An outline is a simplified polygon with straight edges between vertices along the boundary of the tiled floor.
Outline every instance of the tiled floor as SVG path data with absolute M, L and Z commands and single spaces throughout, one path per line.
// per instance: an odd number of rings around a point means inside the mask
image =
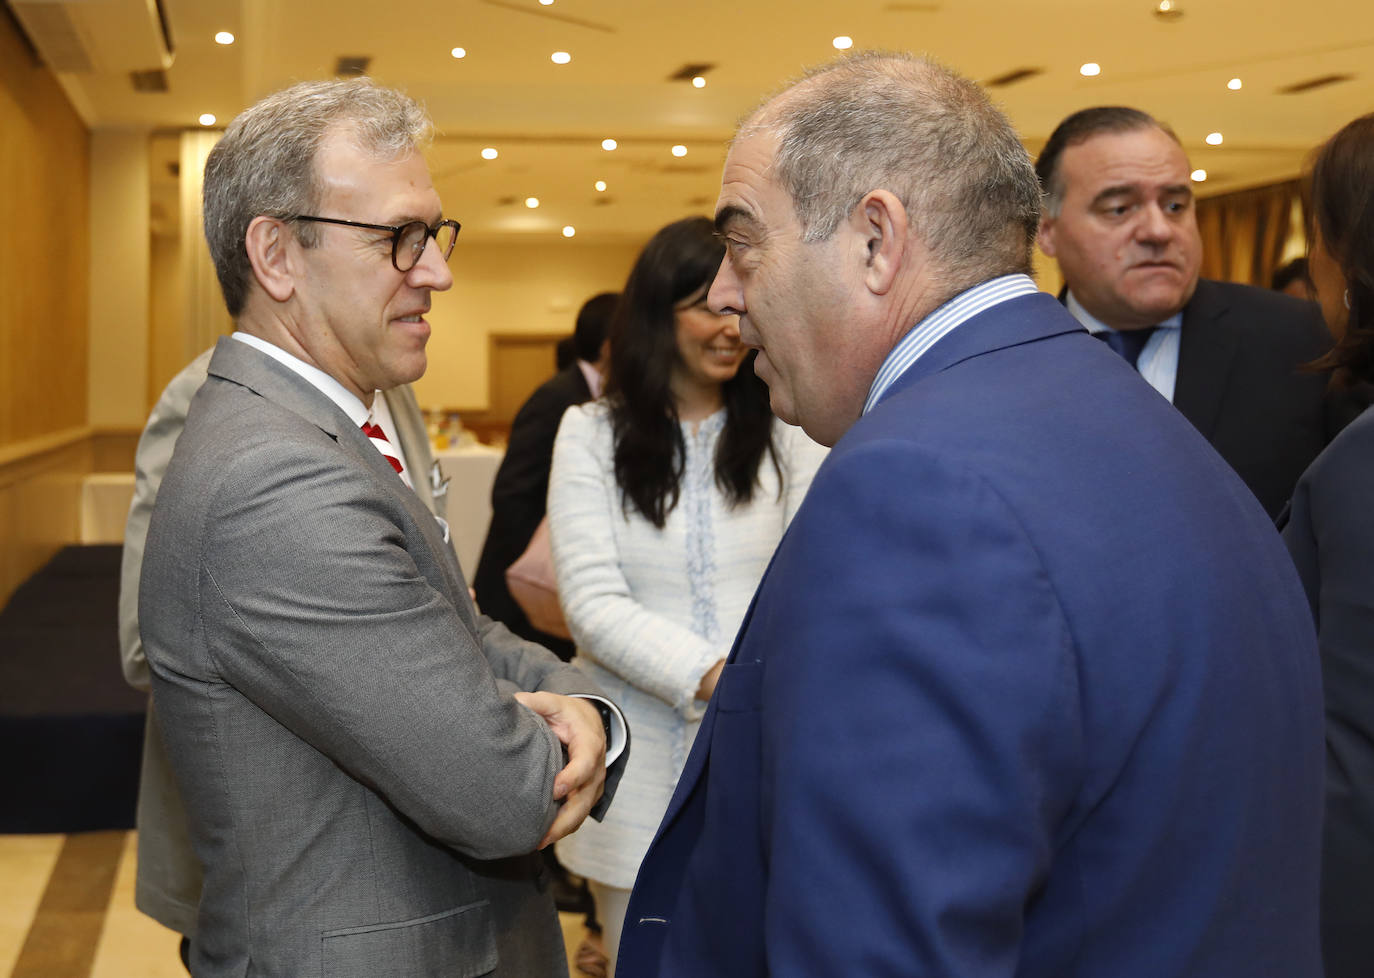
M 187 978 L 178 958 L 178 936 L 137 911 L 133 902 L 136 850 L 134 832 L 70 835 L 0 836 L 0 978 Z M 561 921 L 570 958 L 584 933 L 580 918 L 564 914 Z

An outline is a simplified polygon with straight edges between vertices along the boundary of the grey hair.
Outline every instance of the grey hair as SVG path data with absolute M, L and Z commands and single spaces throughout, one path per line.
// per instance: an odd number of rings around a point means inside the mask
M 815 69 L 748 119 L 735 139 L 763 132 L 774 132 L 779 140 L 770 175 L 789 193 L 807 241 L 826 240 L 868 192 L 884 188 L 902 200 L 912 227 L 930 249 L 950 295 L 997 275 L 1030 269 L 1032 248 L 1039 223 L 1040 191 L 1031 162 L 1013 127 L 977 84 L 926 58 L 899 53 L 860 52 Z
M 244 242 L 249 224 L 259 215 L 281 218 L 314 213 L 324 190 L 315 166 L 317 151 L 329 132 L 345 127 L 359 149 L 385 160 L 397 159 L 428 144 L 434 128 L 423 107 L 401 92 L 375 85 L 369 78 L 299 83 L 268 96 L 237 116 L 207 158 L 203 187 L 204 225 L 208 246 L 230 315 L 237 318 L 245 304 L 253 274 Z M 305 247 L 315 247 L 319 240 L 319 229 L 310 223 L 295 226 L 296 239 Z

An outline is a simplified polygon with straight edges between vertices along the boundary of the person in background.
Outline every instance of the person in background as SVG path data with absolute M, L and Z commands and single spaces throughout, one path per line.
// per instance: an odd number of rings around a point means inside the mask
M 619 296 L 614 293 L 601 293 L 587 300 L 579 311 L 573 338 L 577 358 L 536 389 L 517 412 L 491 494 L 492 517 L 474 578 L 476 598 L 481 611 L 522 637 L 545 646 L 565 661 L 572 658 L 573 646 L 569 640 L 536 629 L 508 591 L 504 572 L 525 550 L 545 514 L 554 439 L 566 408 L 599 397 L 608 360 L 607 331 Z
M 1271 278 L 1271 289 L 1296 298 L 1311 301 L 1316 297 L 1308 275 L 1308 260 L 1300 256 L 1284 264 L 1275 270 Z
M 1317 912 L 1322 720 L 1315 636 L 1296 573 L 1272 524 L 1241 481 L 1167 402 L 1028 277 L 1041 202 L 1035 173 L 1017 134 L 979 85 L 923 58 L 865 52 L 824 65 L 750 115 L 728 149 L 715 218 L 728 252 L 707 296 L 708 309 L 738 320 L 776 414 L 832 447 L 778 548 L 724 668 L 675 794 L 636 879 L 619 956 L 626 978 L 829 978 L 840 975 L 981 978 L 1311 978 L 1319 974 Z
M 1043 251 L 1058 261 L 1066 285 L 1065 304 L 1076 319 L 1118 353 L 1183 414 L 1237 472 L 1272 518 L 1283 508 L 1300 473 L 1330 439 L 1324 401 L 1326 377 L 1301 368 L 1331 346 L 1314 305 L 1262 289 L 1199 278 L 1202 250 L 1187 156 L 1172 131 L 1144 112 L 1128 107 L 1098 107 L 1078 111 L 1059 123 L 1035 163 L 1045 198 L 1039 241 Z
M 556 851 L 566 867 L 590 880 L 613 970 L 627 899 L 642 857 L 662 816 L 751 595 L 824 453 L 801 432 L 776 420 L 769 410 L 766 390 L 751 368 L 752 358 L 740 342 L 737 316 L 710 311 L 705 296 L 725 250 L 709 219 L 694 216 L 665 226 L 646 244 L 628 277 L 613 326 L 607 397 L 567 411 L 557 435 L 549 495 L 549 518 L 560 599 L 578 650 L 576 662 L 621 706 L 636 741 L 612 814 L 560 842 Z
M 1317 623 L 1326 712 L 1326 787 L 1321 892 L 1321 935 L 1326 978 L 1367 978 L 1374 963 L 1374 722 L 1374 520 L 1371 516 L 1371 489 L 1374 485 L 1374 414 L 1366 411 L 1348 424 L 1299 479 L 1282 534 L 1300 573 Z M 1336 346 L 1321 362 L 1367 385 L 1374 381 L 1374 113 L 1348 123 L 1318 151 L 1311 175 L 1310 276 L 1325 320 L 1336 339 Z

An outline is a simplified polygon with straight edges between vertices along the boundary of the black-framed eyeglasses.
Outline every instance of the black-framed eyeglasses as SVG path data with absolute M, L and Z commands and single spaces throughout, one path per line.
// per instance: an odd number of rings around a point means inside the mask
M 456 220 L 441 220 L 431 227 L 422 221 L 418 220 L 395 226 L 375 224 L 342 219 L 305 215 L 297 215 L 287 220 L 325 223 L 381 231 L 390 231 L 392 236 L 392 264 L 399 272 L 406 273 L 418 263 L 430 238 L 434 239 L 442 257 L 447 261 L 453 250 L 461 225 Z

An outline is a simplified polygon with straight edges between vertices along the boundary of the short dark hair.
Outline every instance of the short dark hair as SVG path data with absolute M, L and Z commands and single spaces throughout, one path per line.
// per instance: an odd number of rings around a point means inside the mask
M 1035 171 L 1040 183 L 1044 211 L 1052 216 L 1058 216 L 1064 190 L 1059 171 L 1059 162 L 1065 150 L 1102 133 L 1123 133 L 1155 128 L 1179 142 L 1172 129 L 1145 112 L 1134 108 L 1121 106 L 1104 106 L 1084 109 L 1072 114 L 1059 123 L 1041 151 L 1035 163 Z
M 710 288 L 726 250 L 709 218 L 691 217 L 664 226 L 646 244 L 629 275 L 613 321 L 607 395 L 614 442 L 614 472 L 625 512 L 635 509 L 660 529 L 679 500 L 685 464 L 685 446 L 671 385 L 672 371 L 679 358 L 676 336 L 676 307 L 683 301 Z M 731 506 L 750 501 L 757 486 L 757 472 L 765 454 L 778 463 L 772 440 L 772 416 L 767 388 L 754 371 L 751 352 L 721 391 L 727 417 L 717 445 L 714 466 L 715 482 Z
M 1374 381 L 1374 112 L 1348 123 L 1319 149 L 1311 174 L 1311 222 L 1333 260 L 1340 266 L 1346 287 L 1344 299 L 1349 309 L 1347 327 L 1341 339 L 1320 365 L 1347 368 L 1357 379 Z
M 577 358 L 590 363 L 596 363 L 600 357 L 600 351 L 609 331 L 611 321 L 620 297 L 618 292 L 602 292 L 585 301 L 578 313 L 574 334 L 574 345 Z
M 1295 281 L 1307 282 L 1309 276 L 1307 259 L 1303 257 L 1297 257 L 1279 267 L 1272 273 L 1270 286 L 1273 291 L 1282 291 Z

